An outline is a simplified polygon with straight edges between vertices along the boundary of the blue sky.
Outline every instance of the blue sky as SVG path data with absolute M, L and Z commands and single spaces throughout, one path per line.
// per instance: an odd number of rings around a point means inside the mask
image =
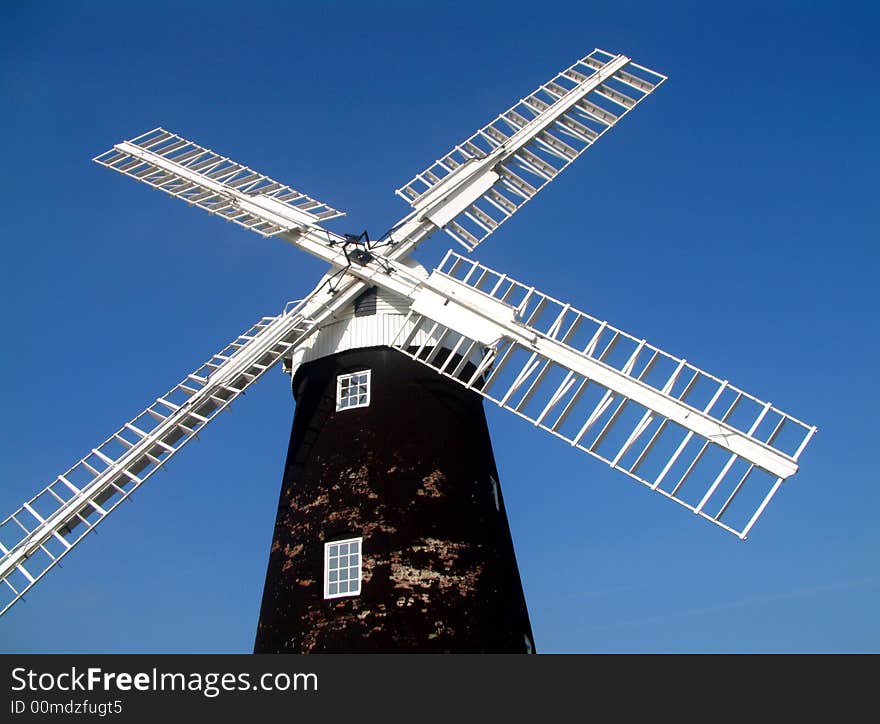
M 261 316 L 308 292 L 323 267 L 283 242 L 263 239 L 92 164 L 91 156 L 160 124 L 349 212 L 333 229 L 381 233 L 408 209 L 391 191 L 519 98 L 597 45 L 669 75 L 670 80 L 477 251 L 476 258 L 683 357 L 820 428 L 796 477 L 787 482 L 745 544 L 498 408 L 487 409 L 537 646 L 543 652 L 879 651 L 880 590 L 875 415 L 880 401 L 872 361 L 878 354 L 877 81 L 876 9 L 872 3 L 310 3 L 254 3 L 6 3 L 0 11 L 2 200 L 3 434 L 0 438 L 0 512 L 5 515 Z M 0 621 L 0 651 L 43 652 L 248 652 L 252 646 L 293 404 L 286 377 L 274 371 L 160 473 Z M 439 233 L 417 255 L 431 265 L 453 243 Z

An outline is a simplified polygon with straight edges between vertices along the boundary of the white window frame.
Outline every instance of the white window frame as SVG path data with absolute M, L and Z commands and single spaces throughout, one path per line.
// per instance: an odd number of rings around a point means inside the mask
M 371 370 L 367 369 L 354 372 L 342 374 L 337 376 L 336 398 L 336 411 L 340 411 L 369 406 L 371 398 Z M 343 400 L 342 393 L 344 380 L 350 380 L 361 375 L 365 375 L 366 389 L 366 401 L 359 401 L 354 404 L 342 404 Z
M 351 538 L 329 541 L 324 544 L 324 598 L 329 599 L 361 595 L 362 581 L 363 541 L 362 537 Z M 347 590 L 343 592 L 339 590 L 343 581 L 349 585 L 351 581 L 357 581 L 357 590 Z M 340 580 L 339 571 L 346 570 L 347 577 L 345 581 Z M 338 564 L 343 555 L 346 559 L 346 565 L 340 568 Z M 350 547 L 354 543 L 357 547 L 357 552 L 351 552 Z M 355 564 L 351 564 L 351 557 L 357 555 L 357 560 Z M 346 546 L 344 554 L 339 551 L 340 546 Z M 336 555 L 330 555 L 334 550 L 335 546 Z M 335 568 L 330 568 L 333 563 L 337 564 Z M 336 590 L 332 591 L 331 586 L 335 586 Z M 331 582 L 331 577 L 338 579 Z

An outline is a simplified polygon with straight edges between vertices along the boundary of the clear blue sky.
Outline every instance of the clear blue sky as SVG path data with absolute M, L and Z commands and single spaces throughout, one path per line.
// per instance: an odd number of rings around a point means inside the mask
M 524 94 L 594 47 L 623 52 L 671 79 L 475 253 L 480 260 L 653 342 L 820 427 L 797 476 L 788 482 L 745 543 L 501 410 L 487 410 L 538 649 L 545 652 L 878 651 L 880 596 L 876 411 L 880 402 L 874 365 L 878 355 L 878 12 L 874 3 L 327 3 L 160 3 L 4 3 L 0 15 L 0 118 L 3 354 L 3 433 L 0 437 L 0 511 L 4 516 L 246 327 L 309 290 L 323 267 L 283 242 L 263 239 L 92 164 L 89 158 L 121 140 L 161 124 L 349 212 L 333 229 L 381 233 L 408 209 L 391 191 Z M 286 376 L 274 371 L 153 479 L 0 622 L 0 651 L 247 652 L 252 645 L 293 405 Z M 439 233 L 418 256 L 429 265 L 453 243 Z

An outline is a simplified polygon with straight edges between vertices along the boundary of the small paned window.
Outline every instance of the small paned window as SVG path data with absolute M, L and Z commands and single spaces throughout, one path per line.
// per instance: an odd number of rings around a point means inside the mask
M 353 538 L 325 543 L 324 598 L 332 598 L 359 595 L 361 587 L 361 562 L 362 538 Z
M 370 369 L 338 376 L 337 381 L 336 411 L 340 411 L 352 408 L 369 406 L 370 400 Z

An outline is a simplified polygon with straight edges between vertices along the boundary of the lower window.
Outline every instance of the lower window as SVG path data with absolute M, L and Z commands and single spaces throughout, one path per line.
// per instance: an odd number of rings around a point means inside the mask
M 333 541 L 325 543 L 324 552 L 324 598 L 332 598 L 359 595 L 361 587 L 361 563 L 362 537 Z

